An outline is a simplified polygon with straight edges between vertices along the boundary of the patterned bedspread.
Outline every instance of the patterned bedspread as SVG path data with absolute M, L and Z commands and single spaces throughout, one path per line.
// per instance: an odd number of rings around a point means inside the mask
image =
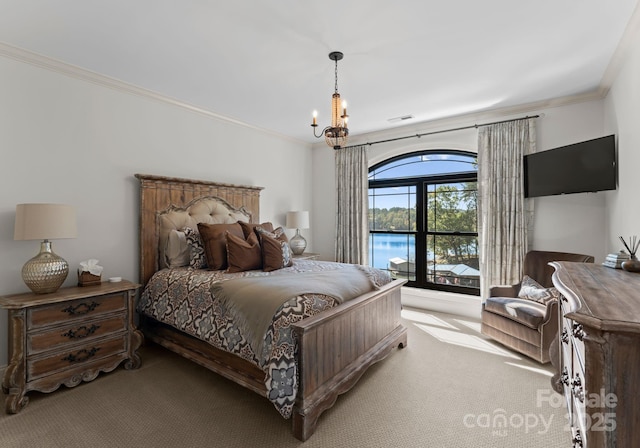
M 237 355 L 255 364 L 265 372 L 265 383 L 268 397 L 283 417 L 290 418 L 297 392 L 298 380 L 294 341 L 291 329 L 292 324 L 306 317 L 312 316 L 337 305 L 336 299 L 322 294 L 306 294 L 290 298 L 277 310 L 265 336 L 263 354 L 256 354 L 246 338 L 230 318 L 230 314 L 221 302 L 213 297 L 210 291 L 212 283 L 245 276 L 276 276 L 285 273 L 319 271 L 343 269 L 347 264 L 309 260 L 295 260 L 291 267 L 269 272 L 251 271 L 236 273 L 227 273 L 221 271 L 196 270 L 188 268 L 166 269 L 156 272 L 142 293 L 138 308 L 139 312 L 209 343 L 218 348 Z M 378 287 L 392 281 L 387 272 L 372 268 L 366 268 L 374 286 Z

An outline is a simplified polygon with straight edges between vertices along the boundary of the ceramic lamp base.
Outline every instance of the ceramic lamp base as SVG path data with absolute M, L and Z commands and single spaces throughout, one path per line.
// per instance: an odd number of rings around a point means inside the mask
M 35 293 L 40 294 L 51 293 L 57 291 L 66 279 L 69 271 L 68 263 L 51 250 L 51 243 L 46 240 L 41 243 L 40 253 L 25 263 L 22 269 L 22 278 L 26 285 Z
M 299 229 L 296 229 L 296 234 L 290 239 L 289 243 L 292 253 L 296 255 L 301 255 L 306 248 L 307 243 L 305 239 L 300 234 Z

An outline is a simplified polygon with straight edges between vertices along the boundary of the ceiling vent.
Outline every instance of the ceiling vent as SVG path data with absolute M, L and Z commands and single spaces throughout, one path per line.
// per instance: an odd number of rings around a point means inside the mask
M 388 122 L 393 123 L 397 123 L 403 121 L 409 120 L 415 118 L 413 115 L 404 115 L 406 116 L 402 116 L 388 119 Z

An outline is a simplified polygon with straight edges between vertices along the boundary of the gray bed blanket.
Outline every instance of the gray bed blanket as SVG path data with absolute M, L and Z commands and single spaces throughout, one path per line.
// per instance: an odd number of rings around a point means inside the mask
M 369 273 L 354 265 L 335 270 L 318 272 L 284 273 L 270 276 L 242 277 L 214 283 L 211 287 L 211 294 L 223 303 L 232 315 L 234 320 L 258 357 L 263 357 L 265 335 L 276 311 L 287 301 L 297 296 L 305 294 L 322 294 L 335 298 L 340 304 L 372 290 L 377 289 Z

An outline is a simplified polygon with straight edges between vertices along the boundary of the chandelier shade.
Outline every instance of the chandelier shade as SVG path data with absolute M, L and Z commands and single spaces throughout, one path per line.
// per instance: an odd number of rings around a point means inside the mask
M 349 133 L 348 126 L 348 116 L 346 106 L 346 102 L 342 102 L 338 89 L 338 75 L 337 62 L 343 58 L 343 53 L 339 52 L 331 52 L 328 57 L 335 62 L 335 90 L 331 102 L 331 125 L 324 128 L 319 136 L 316 134 L 317 122 L 317 111 L 313 112 L 313 120 L 311 125 L 314 129 L 314 137 L 319 138 L 324 135 L 326 144 L 335 149 L 339 149 L 347 143 Z

